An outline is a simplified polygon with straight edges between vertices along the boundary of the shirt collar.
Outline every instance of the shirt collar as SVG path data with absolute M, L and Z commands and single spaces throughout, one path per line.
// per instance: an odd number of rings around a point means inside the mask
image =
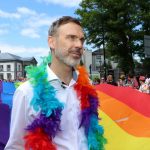
M 48 77 L 48 81 L 59 80 L 59 79 L 49 66 L 47 64 L 47 69 Z
M 47 66 L 48 80 L 49 82 L 57 80 L 61 82 L 62 82 L 56 75 L 49 66 L 48 64 Z M 73 67 L 73 78 L 70 82 L 71 85 L 75 83 L 76 83 L 76 82 L 78 78 L 78 74 L 79 74 Z

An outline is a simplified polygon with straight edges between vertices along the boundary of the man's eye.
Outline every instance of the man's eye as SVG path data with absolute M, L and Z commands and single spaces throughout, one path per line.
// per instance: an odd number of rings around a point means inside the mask
M 75 40 L 78 39 L 74 36 L 70 36 L 69 37 L 71 40 Z

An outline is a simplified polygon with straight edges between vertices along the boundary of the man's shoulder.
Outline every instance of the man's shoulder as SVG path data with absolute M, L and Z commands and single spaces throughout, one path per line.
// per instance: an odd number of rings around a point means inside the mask
M 27 81 L 23 83 L 15 90 L 17 91 L 21 91 L 25 94 L 28 94 L 33 91 L 33 88 L 30 82 L 28 81 Z

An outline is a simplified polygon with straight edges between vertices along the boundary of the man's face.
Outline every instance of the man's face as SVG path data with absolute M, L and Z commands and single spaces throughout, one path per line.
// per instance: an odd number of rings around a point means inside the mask
M 107 79 L 108 81 L 112 81 L 113 79 L 112 75 L 108 75 Z
M 74 23 L 68 23 L 59 27 L 59 28 L 54 38 L 54 43 L 53 41 L 54 49 L 53 47 L 54 54 L 56 58 L 56 59 L 69 66 L 73 67 L 79 64 L 81 57 L 83 53 L 83 51 L 84 35 L 82 29 L 79 25 L 78 25 Z

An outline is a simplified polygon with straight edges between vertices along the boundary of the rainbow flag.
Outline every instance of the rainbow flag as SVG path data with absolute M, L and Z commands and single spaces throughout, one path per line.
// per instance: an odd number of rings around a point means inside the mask
M 100 107 L 99 114 L 102 120 L 100 120 L 100 124 L 102 124 L 104 128 L 105 132 L 105 136 L 107 139 L 106 150 L 150 150 L 150 95 L 142 93 L 134 89 L 127 87 L 116 87 L 111 85 L 105 84 L 95 86 L 100 100 Z
M 0 82 L 0 93 L 1 103 L 6 104 L 11 108 L 12 106 L 12 101 L 13 95 L 16 89 L 13 82 L 2 82 L 4 81 Z

